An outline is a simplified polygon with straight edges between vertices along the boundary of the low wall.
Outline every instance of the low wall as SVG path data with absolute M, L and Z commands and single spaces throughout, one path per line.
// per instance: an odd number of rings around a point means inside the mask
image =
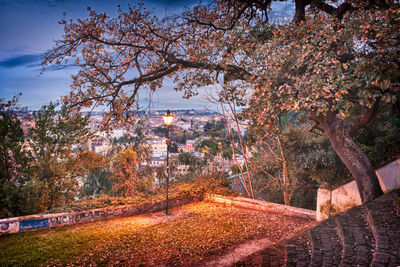
M 352 181 L 333 190 L 322 188 L 318 188 L 317 198 L 316 219 L 319 221 L 324 220 L 331 216 L 355 206 L 361 205 L 362 203 L 358 189 L 355 181 Z M 392 162 L 377 170 L 376 173 L 383 192 L 386 193 L 396 189 L 400 188 L 400 159 Z
M 377 170 L 376 173 L 379 180 L 380 185 L 384 193 L 386 193 L 396 189 L 400 188 L 400 159 L 397 160 L 392 162 Z
M 18 217 L 2 219 L 0 219 L 0 235 L 29 231 L 40 229 L 59 227 L 91 222 L 107 220 L 117 218 L 126 217 L 148 213 L 164 210 L 166 207 L 166 201 L 155 203 L 150 203 L 138 205 L 131 205 L 103 208 L 85 211 L 65 213 L 47 214 L 41 214 Z M 169 200 L 169 207 L 171 208 L 203 200 L 203 196 L 190 196 L 183 198 Z
M 331 216 L 355 206 L 362 204 L 361 198 L 355 181 L 352 181 L 333 190 L 323 188 L 319 188 L 317 194 L 317 202 L 316 217 L 317 221 L 324 220 Z
M 311 221 L 315 221 L 316 215 L 316 211 L 310 210 L 289 206 L 279 204 L 275 203 L 257 200 L 241 197 L 229 197 L 211 194 L 205 195 L 205 200 L 208 200 L 212 202 L 225 204 L 243 208 L 262 211 L 266 212 L 283 214 L 294 217 L 298 217 L 310 220 Z

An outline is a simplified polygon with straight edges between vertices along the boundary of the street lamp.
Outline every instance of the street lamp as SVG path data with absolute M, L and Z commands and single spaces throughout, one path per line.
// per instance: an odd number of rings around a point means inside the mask
M 167 128 L 167 138 L 166 142 L 167 146 L 167 152 L 166 165 L 167 169 L 166 188 L 166 215 L 168 215 L 168 196 L 169 178 L 169 148 L 171 144 L 170 136 L 169 135 L 169 131 L 170 125 L 171 125 L 174 118 L 173 114 L 169 111 L 171 110 L 167 110 L 167 114 L 163 116 L 164 122 L 166 124 Z

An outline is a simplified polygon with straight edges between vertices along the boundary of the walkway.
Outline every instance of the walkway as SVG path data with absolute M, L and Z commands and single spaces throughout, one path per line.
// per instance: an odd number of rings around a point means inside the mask
M 400 190 L 396 190 L 384 195 L 379 198 L 364 205 L 358 206 L 330 218 L 310 229 L 304 230 L 293 238 L 287 239 L 237 262 L 236 266 L 306 266 L 400 266 Z

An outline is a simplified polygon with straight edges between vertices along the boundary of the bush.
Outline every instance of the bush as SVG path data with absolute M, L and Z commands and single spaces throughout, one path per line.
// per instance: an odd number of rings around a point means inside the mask
M 156 192 L 151 194 L 138 192 L 134 197 L 121 197 L 111 196 L 103 194 L 98 197 L 84 197 L 74 202 L 67 206 L 57 207 L 47 211 L 49 213 L 78 211 L 122 205 L 139 205 L 141 204 L 159 202 L 165 200 L 165 189 L 161 189 Z M 195 196 L 210 193 L 224 195 L 234 195 L 235 193 L 230 190 L 228 182 L 225 175 L 215 172 L 207 175 L 202 175 L 195 178 L 190 182 L 183 182 L 171 185 L 169 189 L 169 199 L 175 199 L 190 196 Z

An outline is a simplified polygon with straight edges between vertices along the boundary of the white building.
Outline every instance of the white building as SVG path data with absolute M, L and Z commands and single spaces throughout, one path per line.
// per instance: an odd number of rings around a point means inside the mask
M 163 157 L 152 157 L 150 160 L 150 166 L 153 167 L 157 167 L 164 166 L 165 164 L 165 158 Z
M 186 143 L 186 151 L 189 152 L 194 152 L 195 150 L 195 142 L 192 140 L 187 140 Z
M 157 157 L 164 156 L 167 154 L 167 147 L 166 140 L 162 138 L 153 138 L 149 140 L 149 142 L 151 146 L 153 154 L 153 157 Z

